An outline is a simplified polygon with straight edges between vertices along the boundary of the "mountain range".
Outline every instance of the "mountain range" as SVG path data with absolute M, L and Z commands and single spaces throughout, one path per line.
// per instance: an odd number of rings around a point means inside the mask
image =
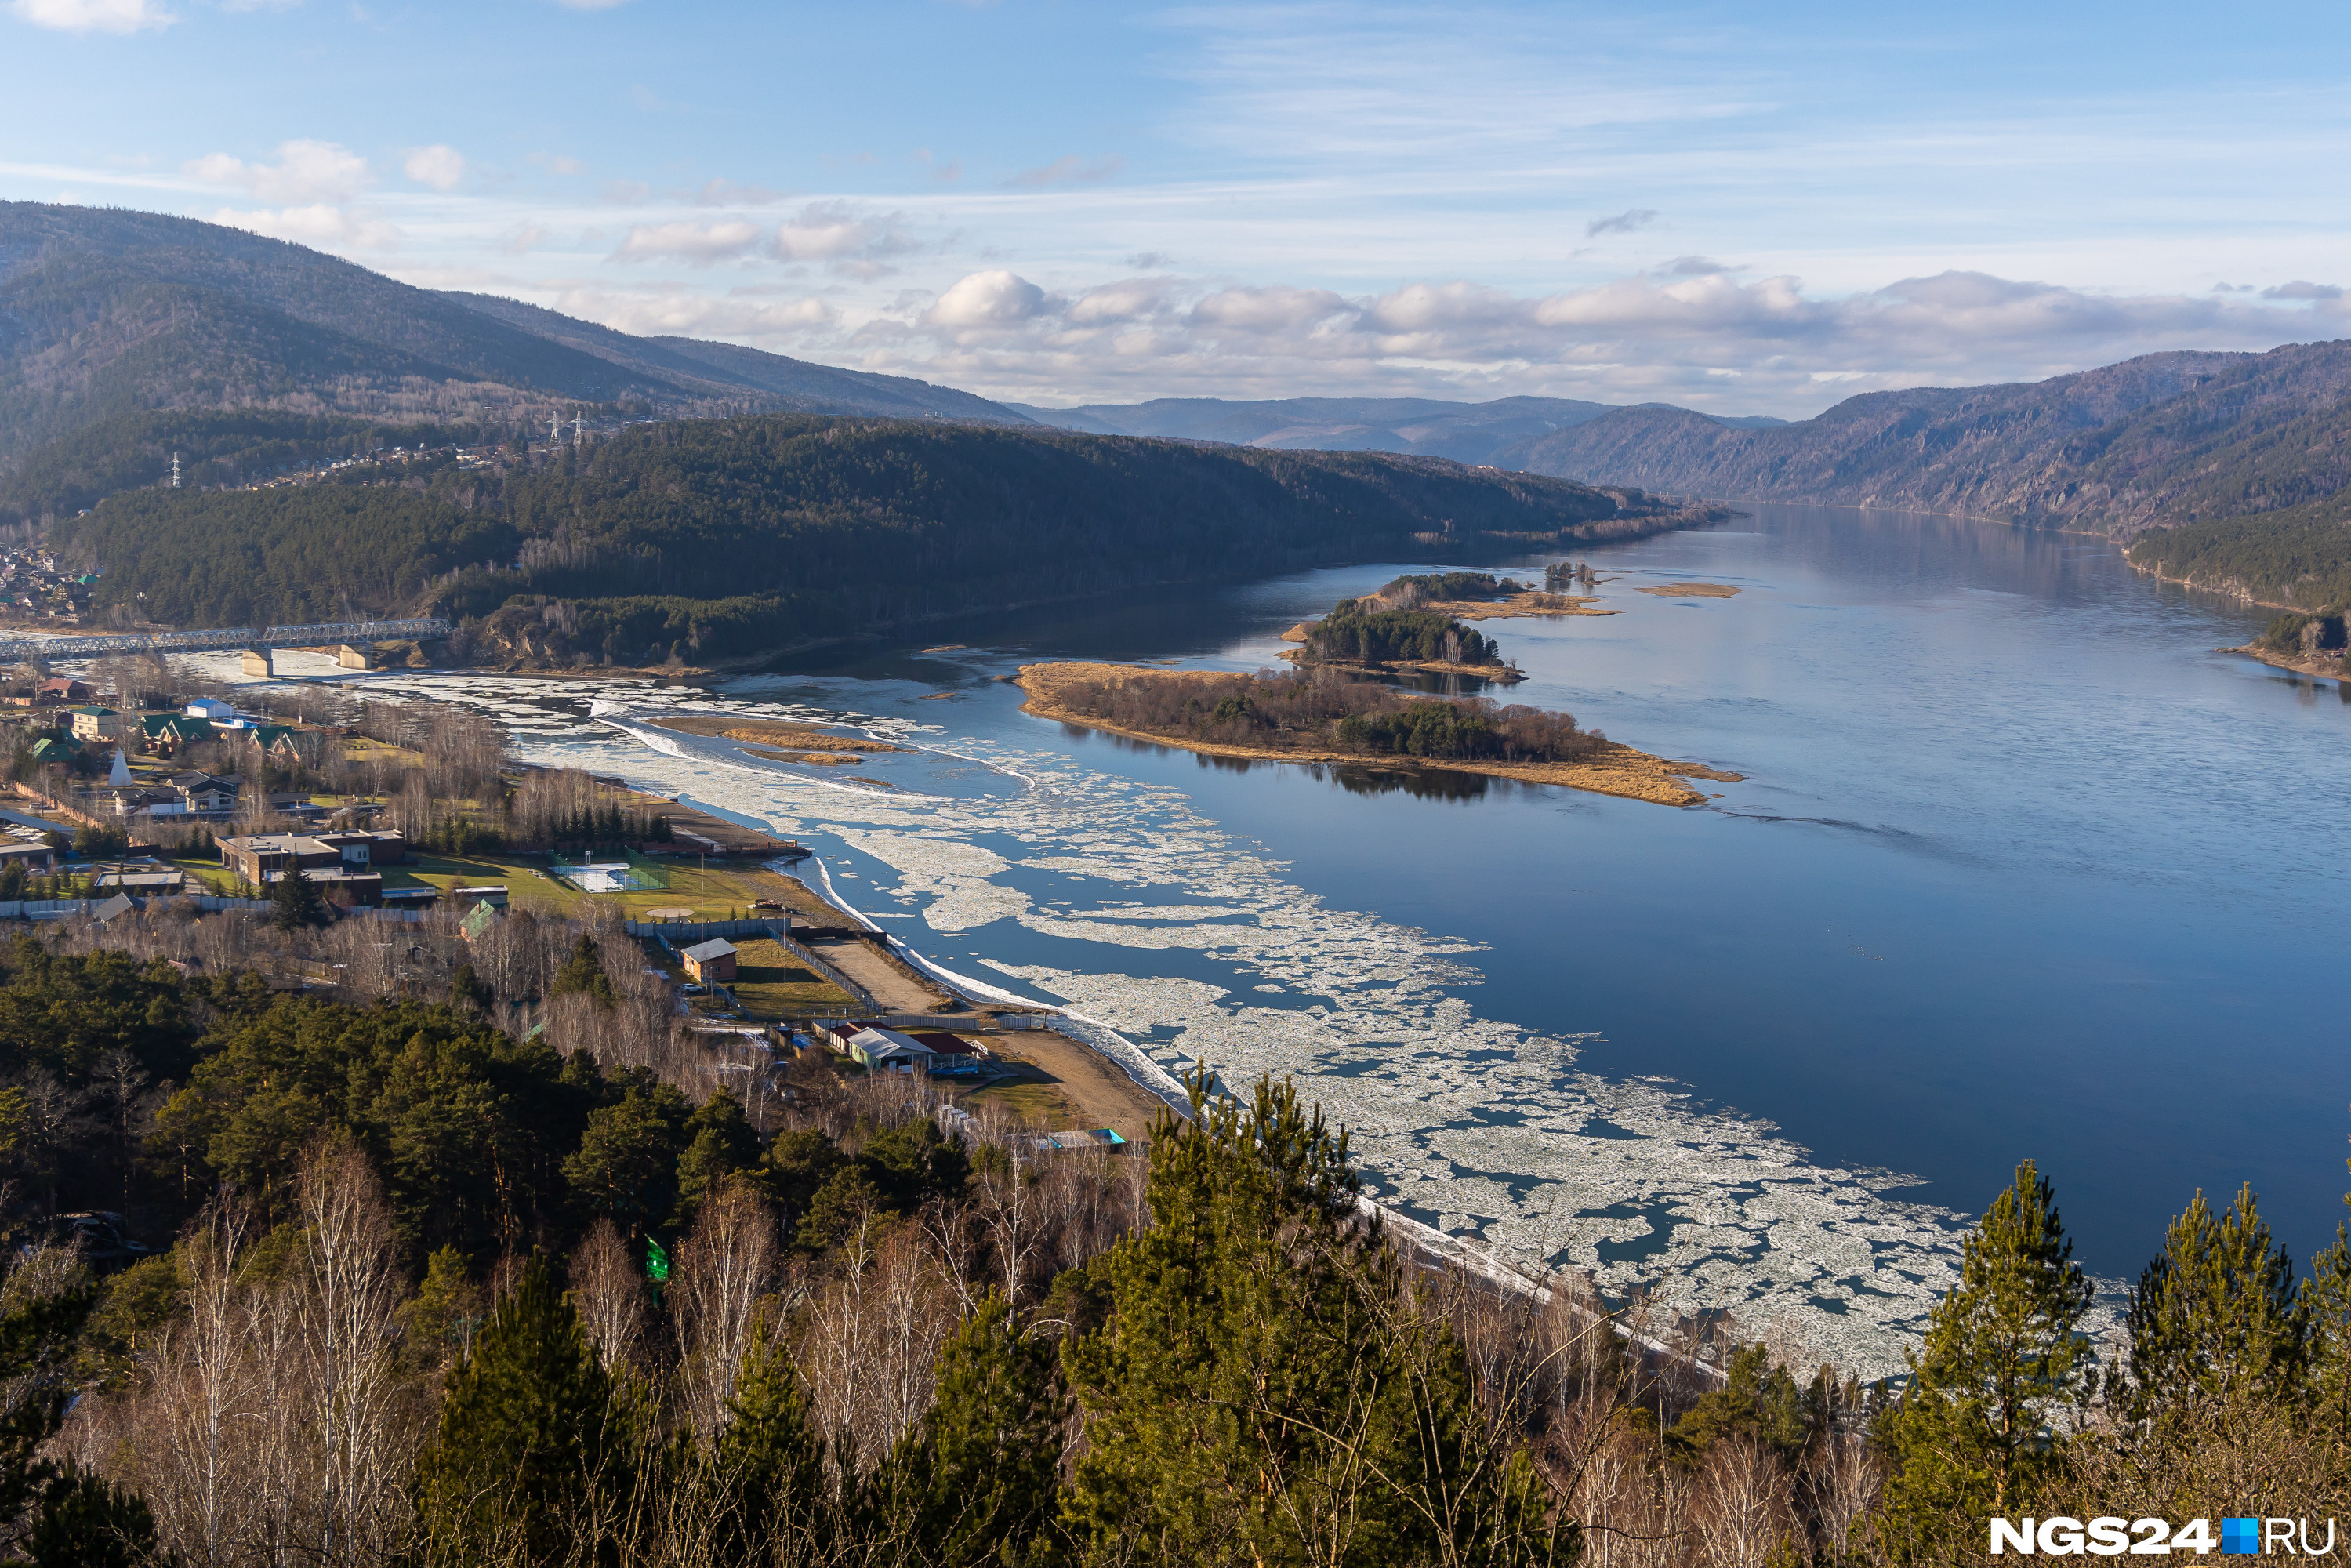
M 1278 449 L 1367 450 L 1440 456 L 1476 465 L 1519 466 L 1503 456 L 1546 435 L 1622 411 L 1615 405 L 1564 399 L 1521 396 L 1475 403 L 1423 399 L 1372 398 L 1303 398 L 1244 402 L 1207 398 L 1162 399 L 1134 404 L 1090 404 L 1059 409 L 1017 402 L 1006 405 L 1041 423 L 1086 432 L 1227 443 Z M 1736 418 L 1698 415 L 1733 428 L 1768 428 L 1785 423 L 1764 415 Z
M 159 482 L 178 453 L 196 485 L 238 484 L 278 466 L 404 439 L 494 441 L 582 403 L 602 415 L 681 419 L 789 412 L 955 422 L 1297 451 L 1394 453 L 1708 499 L 1782 500 L 1927 510 L 2151 539 L 2134 548 L 2139 564 L 2271 603 L 2309 609 L 2308 595 L 2350 580 L 2351 342 L 2298 343 L 2262 353 L 2167 352 L 2038 382 L 1865 393 L 1799 423 L 1536 396 L 1469 402 L 1404 398 L 1179 399 L 1059 408 L 998 402 L 915 380 L 820 365 L 737 346 L 676 337 L 636 337 L 507 298 L 418 288 L 308 248 L 195 220 L 114 210 L 0 202 L 0 522 L 70 517 L 107 495 Z
M 2351 342 L 2287 345 L 2265 353 L 2165 352 L 2039 382 L 1870 393 L 1845 400 L 1811 420 L 1764 429 L 1737 429 L 1681 409 L 1625 408 L 1526 441 L 1499 455 L 1505 466 L 1725 499 L 1783 500 L 1932 511 L 2135 537 L 2151 528 L 2289 508 L 2328 498 L 2351 481 Z

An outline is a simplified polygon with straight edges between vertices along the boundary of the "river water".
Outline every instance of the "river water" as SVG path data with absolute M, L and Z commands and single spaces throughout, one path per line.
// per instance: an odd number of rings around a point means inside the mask
M 1615 616 L 1485 623 L 1531 677 L 1506 699 L 1567 710 L 1617 739 L 1745 775 L 1692 810 L 1471 779 L 1444 789 L 1368 772 L 1218 764 L 1029 718 L 1000 675 L 1043 657 L 1123 658 L 1241 670 L 1271 665 L 1282 628 L 1422 562 L 1324 570 L 1155 603 L 1047 610 L 927 629 L 918 643 L 858 644 L 709 691 L 465 676 L 375 677 L 485 703 L 507 716 L 524 756 L 611 769 L 814 842 L 835 894 L 948 968 L 1098 1019 L 1172 1070 L 1205 1059 L 1236 1084 L 1283 1072 L 1351 1129 L 1364 1171 L 1389 1202 L 1516 1260 L 1584 1267 L 1614 1296 L 1646 1289 L 1677 1308 L 1719 1308 L 1870 1373 L 1891 1371 L 1955 1266 L 1957 1234 L 2028 1156 L 2050 1175 L 2081 1260 L 2110 1281 L 2137 1271 L 2189 1195 L 2251 1183 L 2297 1258 L 2331 1237 L 2344 1187 L 2351 1086 L 2339 1002 L 2351 831 L 2350 709 L 2335 689 L 2213 652 L 2257 632 L 2264 616 L 2137 578 L 2102 540 L 1914 515 L 1761 506 L 1729 524 L 1588 551 Z M 631 723 L 674 705 L 829 719 L 926 748 L 867 768 L 886 789 Z M 1658 599 L 1633 590 L 1682 579 L 1738 587 L 1732 599 Z

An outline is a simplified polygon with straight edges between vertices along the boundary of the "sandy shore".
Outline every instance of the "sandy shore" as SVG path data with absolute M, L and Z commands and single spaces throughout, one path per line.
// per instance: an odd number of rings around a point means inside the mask
M 723 737 L 796 750 L 845 753 L 880 753 L 902 751 L 908 748 L 862 737 L 838 736 L 812 727 L 787 722 L 727 716 L 684 715 L 643 718 L 651 726 L 699 736 Z
M 1639 586 L 1635 591 L 1661 598 L 1704 598 L 1727 599 L 1736 596 L 1740 591 L 1735 587 L 1718 584 L 1696 582 L 1673 582 L 1657 585 Z
M 1279 762 L 1346 764 L 1400 769 L 1466 772 L 1527 782 L 1555 785 L 1671 806 L 1697 805 L 1707 798 L 1685 780 L 1740 781 L 1743 776 L 1653 756 L 1616 743 L 1593 760 L 1570 763 L 1432 762 L 1408 758 L 1350 754 L 1308 747 L 1281 748 L 1226 746 L 1129 729 L 1073 711 L 1060 697 L 1071 683 L 1149 674 L 1155 678 L 1194 681 L 1227 680 L 1230 675 L 1214 672 L 1176 672 L 1095 663 L 1055 663 L 1022 666 L 1018 682 L 1028 695 L 1022 710 L 1032 715 L 1207 756 Z
M 1618 614 L 1621 611 L 1598 607 L 1595 597 L 1553 594 L 1531 590 L 1499 601 L 1431 601 L 1421 608 L 1467 622 L 1514 618 L 1555 618 L 1572 616 L 1600 616 Z
M 2276 653 L 2255 644 L 2220 649 L 2216 652 L 2245 656 L 2272 666 L 2318 678 L 2346 679 L 2342 656 L 2331 653 L 2314 659 L 2303 659 Z
M 1276 656 L 1285 661 L 1365 674 L 1390 674 L 1408 671 L 1474 676 L 1507 685 L 1526 679 L 1524 674 L 1512 666 L 1502 664 L 1475 664 L 1436 660 L 1407 660 L 1387 661 L 1337 659 L 1307 660 L 1303 648 L 1281 653 Z

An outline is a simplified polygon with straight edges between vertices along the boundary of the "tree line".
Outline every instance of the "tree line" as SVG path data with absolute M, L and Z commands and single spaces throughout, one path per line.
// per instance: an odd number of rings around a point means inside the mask
M 1289 569 L 1341 555 L 1378 557 L 1447 519 L 1468 532 L 1543 533 L 1626 515 L 1621 498 L 1569 482 L 1383 454 L 1280 452 L 1037 430 L 791 414 L 642 426 L 532 468 L 442 473 L 401 483 L 309 485 L 247 493 L 134 490 L 57 525 L 58 548 L 105 572 L 94 589 L 98 608 L 180 624 L 244 624 L 430 610 L 473 622 L 486 649 L 629 664 L 747 652 L 811 632 L 1174 580 L 1215 580 Z M 1631 513 L 1662 509 L 1635 495 Z
M 1452 617 L 1423 610 L 1389 608 L 1381 598 L 1341 601 L 1328 615 L 1309 625 L 1303 653 L 1310 659 L 1378 662 L 1413 661 L 1475 664 L 1499 664 L 1499 644 Z
M 1478 698 L 1437 698 L 1405 694 L 1385 685 L 1352 679 L 1327 667 L 1207 678 L 1140 673 L 1057 686 L 1055 699 L 1071 713 L 1153 735 L 1240 747 L 1334 748 L 1370 756 L 1396 755 L 1440 759 L 1571 762 L 1604 752 L 1610 744 L 1603 733 L 1581 729 L 1572 715 Z

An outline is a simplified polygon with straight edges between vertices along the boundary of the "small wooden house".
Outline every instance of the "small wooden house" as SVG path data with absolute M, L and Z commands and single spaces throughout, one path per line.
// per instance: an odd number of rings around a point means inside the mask
M 721 938 L 714 938 L 682 950 L 680 956 L 690 978 L 703 984 L 726 984 L 735 981 L 737 971 L 737 947 Z

